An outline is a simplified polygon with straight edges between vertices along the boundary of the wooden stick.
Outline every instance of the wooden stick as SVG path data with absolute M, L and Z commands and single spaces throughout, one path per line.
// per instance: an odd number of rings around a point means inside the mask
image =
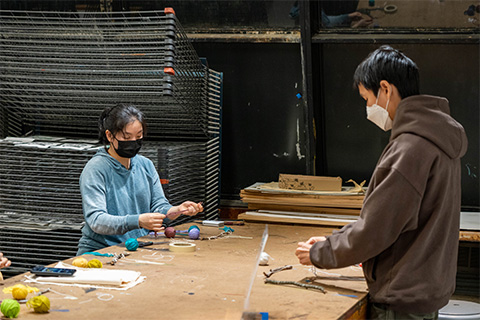
M 316 285 L 304 284 L 299 282 L 293 281 L 279 281 L 266 278 L 265 280 L 265 284 L 266 283 L 281 285 L 293 285 L 306 288 L 307 289 L 316 289 L 321 291 L 324 293 L 326 293 L 325 289 L 321 286 Z

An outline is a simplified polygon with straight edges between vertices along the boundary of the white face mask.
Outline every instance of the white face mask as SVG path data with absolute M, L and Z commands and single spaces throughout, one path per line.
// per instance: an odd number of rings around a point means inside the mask
M 388 108 L 389 100 L 387 100 L 386 108 L 385 109 L 381 107 L 377 104 L 380 91 L 378 92 L 376 103 L 371 106 L 367 106 L 366 108 L 367 114 L 367 119 L 373 122 L 374 123 L 384 131 L 388 131 L 392 129 L 392 125 L 393 123 L 390 117 L 389 118 Z

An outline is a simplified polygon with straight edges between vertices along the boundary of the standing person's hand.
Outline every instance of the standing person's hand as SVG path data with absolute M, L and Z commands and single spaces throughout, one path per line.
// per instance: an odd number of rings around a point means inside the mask
M 310 249 L 315 242 L 321 241 L 325 241 L 327 239 L 326 238 L 322 236 L 320 237 L 311 237 L 308 241 L 304 242 L 299 242 L 296 250 L 295 253 L 301 264 L 306 265 L 312 265 L 312 263 L 310 259 Z
M 163 227 L 162 227 L 165 216 L 164 214 L 156 213 L 144 213 L 139 215 L 139 225 L 140 227 L 145 229 L 150 230 L 157 232 L 161 231 L 165 228 Z
M 4 254 L 0 252 L 0 269 L 2 268 L 9 267 L 11 265 L 11 261 L 4 257 L 3 255 Z
M 325 241 L 326 239 L 326 237 L 322 236 L 318 236 L 320 237 L 312 237 L 307 241 L 305 242 L 308 244 L 312 245 L 316 242 L 321 241 Z

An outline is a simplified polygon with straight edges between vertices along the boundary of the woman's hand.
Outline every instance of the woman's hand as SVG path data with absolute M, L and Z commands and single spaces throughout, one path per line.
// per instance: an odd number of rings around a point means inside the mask
M 139 225 L 140 227 L 145 229 L 150 230 L 157 232 L 161 231 L 165 228 L 163 227 L 162 227 L 165 216 L 164 214 L 156 213 L 144 213 L 139 215 Z
M 4 257 L 3 255 L 4 254 L 0 252 L 0 269 L 2 268 L 9 267 L 11 265 L 11 261 Z
M 176 218 L 181 214 L 189 216 L 193 216 L 197 214 L 198 213 L 203 211 L 203 208 L 202 203 L 197 203 L 190 201 L 186 201 L 181 204 L 181 205 L 170 208 L 167 213 L 167 217 L 172 220 Z

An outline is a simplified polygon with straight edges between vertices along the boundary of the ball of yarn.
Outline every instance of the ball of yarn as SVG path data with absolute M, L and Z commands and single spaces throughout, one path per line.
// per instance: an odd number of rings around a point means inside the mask
M 171 227 L 167 227 L 164 232 L 166 237 L 169 238 L 174 238 L 176 233 L 176 232 L 175 228 Z
M 12 287 L 12 295 L 14 299 L 18 300 L 22 300 L 26 298 L 29 292 L 28 288 L 22 284 L 18 284 Z
M 4 316 L 10 318 L 17 318 L 20 312 L 20 305 L 18 301 L 11 299 L 4 299 L 1 304 L 0 309 L 0 310 Z
M 50 303 L 49 299 L 45 296 L 43 295 L 39 295 L 41 296 L 36 296 L 27 301 L 27 306 L 34 309 L 34 312 L 39 313 L 46 313 L 49 311 L 50 307 Z
M 269 260 L 270 256 L 265 252 L 262 252 L 260 256 L 259 265 L 265 266 L 263 265 L 268 265 Z
M 197 240 L 198 239 L 200 234 L 200 230 L 197 228 L 191 228 L 188 232 L 189 238 L 195 240 Z
M 125 247 L 126 245 L 127 250 L 132 251 L 136 251 L 139 246 L 138 241 L 134 238 L 129 238 L 125 243 Z
M 88 260 L 86 258 L 82 257 L 78 257 L 73 260 L 72 265 L 78 267 L 83 268 L 87 268 L 88 266 Z
M 97 259 L 93 259 L 88 262 L 88 268 L 102 268 L 103 266 L 102 262 Z

